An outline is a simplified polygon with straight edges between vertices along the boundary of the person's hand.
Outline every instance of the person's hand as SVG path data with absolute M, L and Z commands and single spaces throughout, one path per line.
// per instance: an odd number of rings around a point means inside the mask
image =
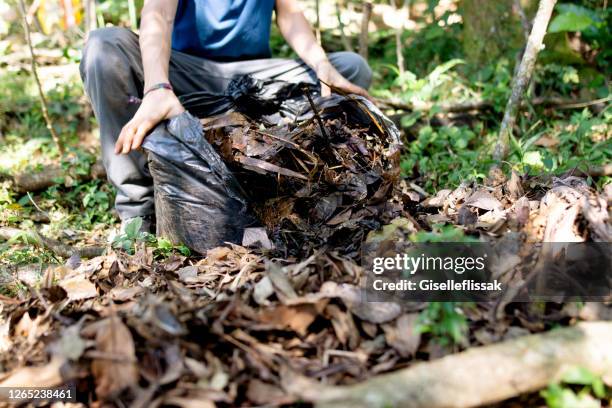
M 346 92 L 363 96 L 371 100 L 370 96 L 366 90 L 350 82 L 339 73 L 328 60 L 324 60 L 315 67 L 315 71 L 319 80 L 321 81 L 321 95 L 325 97 L 330 95 L 331 91 L 330 87 Z
M 173 91 L 163 88 L 152 91 L 144 97 L 140 106 L 133 118 L 123 127 L 115 146 L 115 154 L 126 154 L 131 151 L 139 148 L 148 132 L 156 125 L 164 119 L 168 119 L 185 111 L 179 100 L 176 96 Z

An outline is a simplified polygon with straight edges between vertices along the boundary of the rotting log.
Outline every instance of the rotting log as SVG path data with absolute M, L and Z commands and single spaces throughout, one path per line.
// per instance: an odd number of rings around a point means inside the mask
M 391 373 L 377 376 L 358 384 L 347 386 L 326 386 L 287 371 L 283 384 L 286 391 L 319 407 L 387 407 L 434 408 L 469 408 L 502 401 L 522 394 L 536 391 L 559 379 L 572 367 L 581 367 L 607 379 L 612 378 L 612 322 L 585 322 L 572 327 L 557 329 L 541 334 L 529 335 L 493 345 L 477 347 L 430 362 L 422 363 Z
M 58 184 L 58 180 L 64 179 L 66 177 L 71 176 L 70 171 L 65 169 L 58 165 L 46 165 L 41 171 L 33 172 L 30 171 L 17 174 L 12 177 L 13 181 L 13 189 L 18 193 L 22 194 L 28 192 L 34 192 L 42 190 L 52 186 Z M 79 181 L 87 181 L 93 179 L 97 179 L 106 177 L 106 173 L 101 161 L 98 161 L 92 165 L 88 174 L 78 176 Z

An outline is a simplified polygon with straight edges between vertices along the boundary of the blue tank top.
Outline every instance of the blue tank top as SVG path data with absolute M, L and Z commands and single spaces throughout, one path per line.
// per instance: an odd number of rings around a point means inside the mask
M 189 54 L 219 61 L 230 61 L 271 57 L 269 42 L 272 16 L 275 0 L 179 0 L 172 36 L 172 48 Z

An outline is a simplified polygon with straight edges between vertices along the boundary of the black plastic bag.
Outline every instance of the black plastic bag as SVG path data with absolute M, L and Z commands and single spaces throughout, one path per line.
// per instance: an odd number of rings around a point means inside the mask
M 314 114 L 305 93 L 310 93 L 322 118 L 329 119 L 343 117 L 345 121 L 365 127 L 375 127 L 374 133 L 388 136 L 388 153 L 396 157 L 399 144 L 399 133 L 391 121 L 365 98 L 334 95 L 327 98 L 320 98 L 318 88 L 312 84 L 257 80 L 249 76 L 240 76 L 232 80 L 223 95 L 200 92 L 184 96 L 180 100 L 190 113 L 185 113 L 162 123 L 147 137 L 143 146 L 149 156 L 149 169 L 154 181 L 157 224 L 157 234 L 177 243 L 182 243 L 200 253 L 226 242 L 241 243 L 246 228 L 258 225 L 258 219 L 250 212 L 249 203 L 241 185 L 215 149 L 204 137 L 201 124 L 192 114 L 198 117 L 209 117 L 233 110 L 242 113 L 255 123 L 277 125 L 281 119 L 288 119 L 293 122 L 312 118 Z M 274 191 L 273 184 L 249 185 L 248 176 L 243 186 L 252 193 L 258 189 Z M 257 194 L 252 197 L 257 202 Z
M 179 97 L 183 106 L 193 115 L 200 118 L 217 115 L 232 110 L 238 111 L 253 119 L 257 119 L 266 124 L 276 124 L 282 117 L 288 117 L 292 119 L 303 119 L 299 116 L 309 111 L 309 104 L 304 95 L 306 91 L 314 95 L 319 95 L 319 87 L 315 85 L 306 83 L 297 83 L 275 80 L 260 80 L 248 75 L 242 75 L 232 79 L 223 94 L 216 94 L 205 91 L 196 92 Z
M 177 244 L 181 243 L 200 253 L 226 242 L 241 242 L 244 229 L 257 223 L 255 217 L 249 213 L 248 204 L 238 183 L 219 155 L 203 136 L 202 127 L 198 119 L 186 112 L 158 125 L 145 140 L 143 147 L 148 153 L 149 170 L 154 181 L 155 205 L 157 224 L 157 234 L 166 238 Z

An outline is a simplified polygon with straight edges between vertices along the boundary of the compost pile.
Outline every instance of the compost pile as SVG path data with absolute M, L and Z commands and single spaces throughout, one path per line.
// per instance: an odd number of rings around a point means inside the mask
M 182 101 L 190 113 L 202 118 L 202 125 L 187 112 L 158 127 L 146 140 L 144 146 L 149 155 L 149 167 L 155 183 L 157 233 L 201 253 L 225 242 L 241 243 L 246 246 L 260 246 L 283 258 L 304 259 L 316 250 L 333 250 L 356 259 L 366 233 L 405 213 L 399 191 L 399 130 L 369 100 L 360 97 L 336 95 L 320 99 L 313 90 L 299 84 L 259 83 L 248 76 L 237 78 L 229 84 L 226 96 L 192 94 Z M 207 115 L 226 109 L 231 111 L 211 117 Z
M 301 262 L 271 258 L 258 250 L 230 244 L 208 250 L 205 257 L 168 256 L 141 242 L 132 255 L 110 249 L 106 255 L 88 260 L 72 259 L 65 265 L 46 267 L 41 287 L 35 288 L 36 265 L 15 273 L 28 290 L 21 298 L 2 298 L 0 317 L 0 375 L 1 387 L 22 385 L 46 387 L 70 383 L 76 385 L 78 401 L 90 407 L 121 403 L 136 407 L 175 406 L 243 406 L 292 404 L 337 395 L 331 386 L 351 384 L 425 360 L 434 360 L 462 349 L 492 344 L 584 320 L 610 320 L 612 313 L 609 303 L 586 303 L 582 308 L 573 303 L 512 303 L 512 296 L 495 303 L 478 303 L 465 310 L 466 336 L 444 345 L 416 327 L 431 327 L 422 313 L 426 303 L 362 303 L 359 284 L 364 272 L 355 260 L 334 250 L 316 251 Z M 371 231 L 366 239 L 373 251 L 441 223 L 456 224 L 474 236 L 493 241 L 513 241 L 533 251 L 533 243 L 551 239 L 610 240 L 611 225 L 608 211 L 612 197 L 612 189 L 598 194 L 582 178 L 573 176 L 539 179 L 516 175 L 494 187 L 468 184 L 427 197 L 405 185 L 402 196 L 414 217 L 395 219 L 379 231 Z M 528 273 L 530 266 L 517 262 L 508 274 Z M 522 401 L 522 407 L 540 404 L 536 401 Z M 302 188 L 298 178 L 297 185 L 289 184 L 287 188 Z M 488 365 L 495 356 L 481 360 Z
M 403 213 L 403 205 L 396 189 L 399 183 L 399 141 L 397 129 L 365 99 L 335 97 L 316 108 L 322 111 L 298 125 L 288 124 L 265 127 L 235 112 L 212 120 L 204 120 L 205 136 L 232 168 L 258 218 L 264 225 L 281 256 L 307 256 L 315 249 L 338 249 L 341 253 L 356 255 L 367 232 L 377 228 Z

